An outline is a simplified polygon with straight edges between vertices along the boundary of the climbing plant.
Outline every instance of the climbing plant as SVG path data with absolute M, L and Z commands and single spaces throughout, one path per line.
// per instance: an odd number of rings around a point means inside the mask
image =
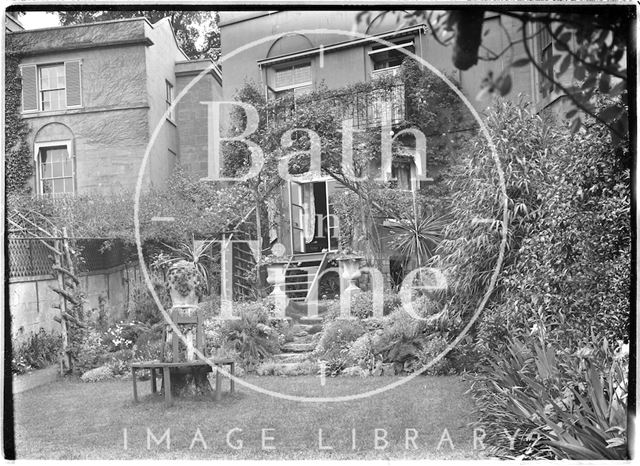
M 6 52 L 5 57 L 5 185 L 8 193 L 28 193 L 31 189 L 28 182 L 33 173 L 33 167 L 31 155 L 27 140 L 29 129 L 28 123 L 21 118 L 21 79 L 19 66 L 20 60 L 20 55 L 14 52 Z

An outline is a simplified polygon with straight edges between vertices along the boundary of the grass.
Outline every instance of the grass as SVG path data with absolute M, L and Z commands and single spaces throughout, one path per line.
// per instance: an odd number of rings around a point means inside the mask
M 419 377 L 402 386 L 362 400 L 334 403 L 301 403 L 274 398 L 240 386 L 237 394 L 224 396 L 221 401 L 180 399 L 171 408 L 165 408 L 161 397 L 150 393 L 149 382 L 138 384 L 142 394 L 141 403 L 133 404 L 131 380 L 119 380 L 96 383 L 83 383 L 74 379 L 63 380 L 16 395 L 14 399 L 17 458 L 65 459 L 315 459 L 477 459 L 479 451 L 473 450 L 473 430 L 468 426 L 472 402 L 464 395 L 465 385 L 459 377 Z M 332 396 L 358 393 L 391 383 L 392 377 L 350 378 L 329 378 L 323 387 L 318 377 L 310 376 L 289 377 L 254 377 L 245 379 L 259 386 L 283 393 L 311 396 Z M 147 428 L 159 439 L 170 428 L 170 449 L 164 442 L 147 449 Z M 388 444 L 385 449 L 375 449 L 375 429 L 385 429 Z M 235 428 L 243 430 L 231 432 L 231 444 L 242 440 L 242 449 L 234 450 L 226 444 L 227 433 Z M 405 445 L 406 429 L 415 429 L 417 436 L 414 444 Z M 333 450 L 319 450 L 319 429 L 323 429 L 323 445 L 332 446 Z M 274 446 L 274 450 L 262 450 L 262 429 L 274 429 L 265 432 L 266 446 Z M 190 449 L 198 428 L 208 448 L 198 439 Z M 446 428 L 453 445 L 446 440 L 437 448 Z M 356 433 L 356 448 L 352 450 L 352 428 Z M 127 449 L 124 449 L 124 428 L 127 432 Z

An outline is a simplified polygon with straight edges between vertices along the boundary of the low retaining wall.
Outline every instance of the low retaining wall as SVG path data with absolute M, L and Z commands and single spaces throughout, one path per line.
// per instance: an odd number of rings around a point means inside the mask
M 52 319 L 61 312 L 52 306 L 59 303 L 59 296 L 51 290 L 50 286 L 58 286 L 57 281 L 49 276 L 38 276 L 34 277 L 9 278 L 9 303 L 11 315 L 11 335 L 18 339 L 33 332 L 38 332 L 41 328 L 49 332 L 60 332 L 60 325 Z M 104 270 L 88 272 L 79 274 L 80 286 L 86 296 L 85 311 L 98 310 L 103 306 L 107 312 L 108 319 L 112 321 L 123 319 L 127 316 L 130 291 L 130 284 L 136 279 L 139 273 L 139 266 L 135 264 L 130 266 L 123 265 Z

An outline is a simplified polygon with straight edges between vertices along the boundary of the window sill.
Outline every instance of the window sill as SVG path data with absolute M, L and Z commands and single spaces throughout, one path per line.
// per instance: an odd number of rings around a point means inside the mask
M 41 111 L 43 110 L 22 112 L 22 117 L 39 116 L 53 116 L 62 114 L 75 113 L 83 111 L 85 107 L 73 107 L 71 108 L 59 109 L 55 110 Z
M 113 106 L 91 107 L 77 107 L 60 110 L 50 111 L 37 111 L 21 112 L 21 116 L 25 119 L 56 116 L 103 112 L 140 109 L 147 109 L 150 107 L 145 103 L 138 104 L 134 104 L 129 106 Z

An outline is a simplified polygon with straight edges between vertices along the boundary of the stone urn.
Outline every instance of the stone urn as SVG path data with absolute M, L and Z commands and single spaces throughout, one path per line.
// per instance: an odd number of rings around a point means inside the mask
M 351 314 L 351 304 L 352 296 L 360 290 L 356 284 L 356 280 L 361 276 L 360 265 L 363 257 L 355 255 L 345 255 L 336 258 L 339 266 L 340 275 L 342 279 L 340 282 L 340 317 L 344 319 L 350 318 Z
M 167 274 L 167 284 L 172 304 L 172 308 L 195 308 L 198 304 L 202 288 L 204 284 L 203 278 L 195 265 L 191 262 L 185 260 L 181 260 L 172 265 Z
M 356 281 L 361 275 L 360 267 L 363 257 L 354 255 L 354 256 L 337 257 L 338 264 L 339 262 L 340 275 L 346 282 L 348 285 L 344 291 L 352 292 L 360 289 L 356 286 Z

